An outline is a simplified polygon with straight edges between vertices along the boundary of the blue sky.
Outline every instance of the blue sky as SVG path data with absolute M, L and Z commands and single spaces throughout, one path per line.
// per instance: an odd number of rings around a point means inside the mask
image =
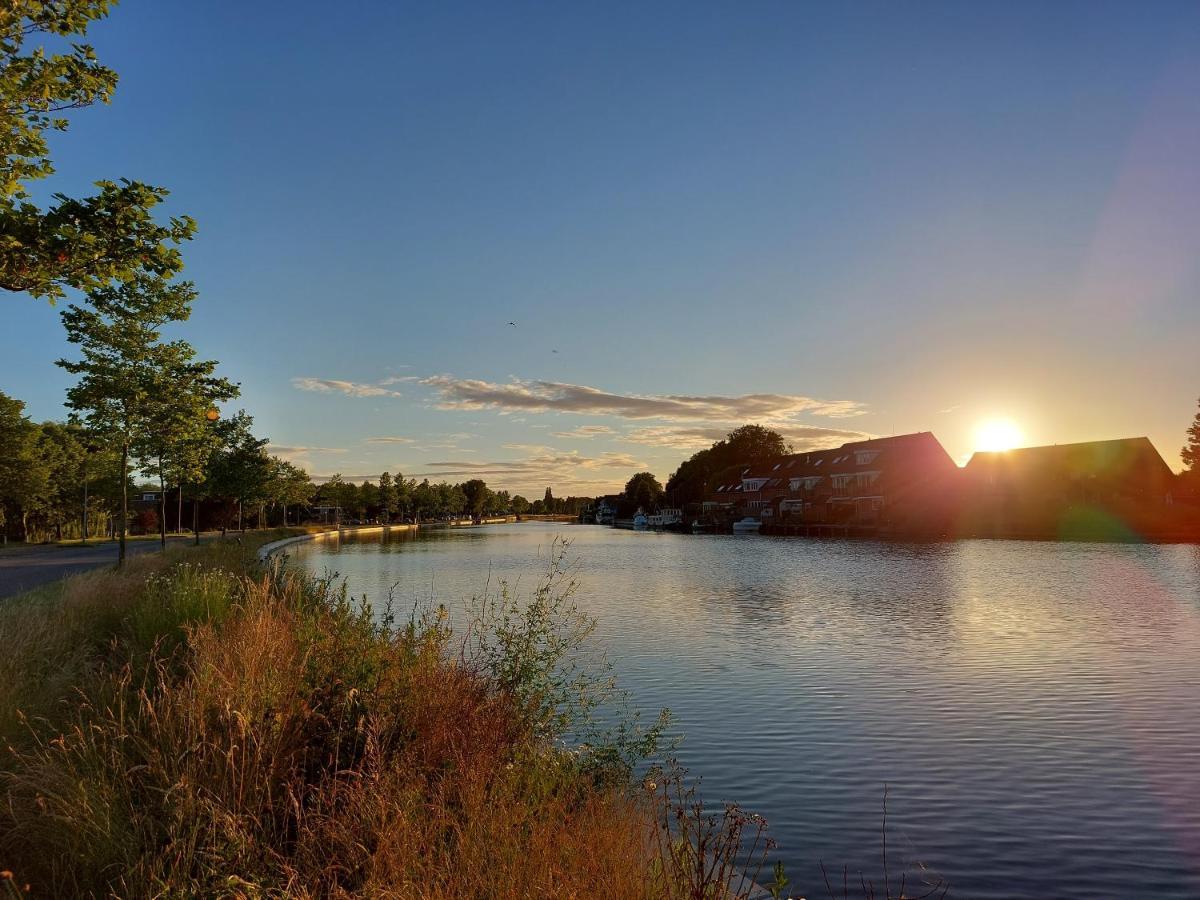
M 122 74 L 113 105 L 83 112 L 53 145 L 58 174 L 46 188 L 79 194 L 96 178 L 132 177 L 171 188 L 170 211 L 193 214 L 201 229 L 184 254 L 201 296 L 185 335 L 243 386 L 243 404 L 278 448 L 319 474 L 481 476 L 492 484 L 532 493 L 602 493 L 645 466 L 665 479 L 682 457 L 742 420 L 777 425 L 800 447 L 833 445 L 858 435 L 933 430 L 957 459 L 968 457 L 980 422 L 1011 417 L 1031 444 L 1148 434 L 1174 468 L 1200 385 L 1200 7 L 1195 4 L 424 4 L 126 0 L 90 36 L 102 59 Z M 66 349 L 56 309 L 13 295 L 4 302 L 0 389 L 26 400 L 35 418 L 58 417 L 68 377 L 52 364 Z

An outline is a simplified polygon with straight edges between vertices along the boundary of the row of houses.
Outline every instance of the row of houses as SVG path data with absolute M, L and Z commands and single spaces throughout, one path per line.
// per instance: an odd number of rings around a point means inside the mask
M 899 535 L 982 536 L 1050 538 L 1119 536 L 1186 539 L 1200 536 L 1200 508 L 1181 501 L 1193 499 L 1146 437 L 977 453 L 960 469 L 931 432 L 849 442 L 836 448 L 798 453 L 761 465 L 735 467 L 715 477 L 699 512 L 702 521 L 720 526 L 748 517 L 760 521 L 764 531 L 818 531 L 825 529 Z

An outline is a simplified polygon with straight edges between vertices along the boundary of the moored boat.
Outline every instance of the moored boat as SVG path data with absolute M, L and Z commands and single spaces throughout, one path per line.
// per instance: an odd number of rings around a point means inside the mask
M 733 523 L 732 527 L 734 534 L 759 534 L 762 525 L 761 520 L 748 516 Z

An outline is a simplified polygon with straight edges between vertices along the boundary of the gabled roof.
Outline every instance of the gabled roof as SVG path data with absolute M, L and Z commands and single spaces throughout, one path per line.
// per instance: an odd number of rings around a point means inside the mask
M 794 454 L 761 466 L 753 473 L 758 477 L 777 476 L 786 479 L 822 475 L 827 476 L 871 471 L 883 465 L 910 460 L 925 459 L 947 467 L 955 465 L 933 434 L 928 431 L 904 435 L 867 439 L 843 444 L 839 447 Z M 866 461 L 860 461 L 859 454 L 865 451 L 874 452 L 877 456 Z
M 1170 476 L 1172 471 L 1147 437 L 1129 438 L 1021 448 L 1005 451 L 980 451 L 973 454 L 966 467 L 968 473 L 999 470 L 1027 476 L 1039 473 L 1094 478 L 1117 477 L 1134 469 L 1148 470 L 1157 474 Z

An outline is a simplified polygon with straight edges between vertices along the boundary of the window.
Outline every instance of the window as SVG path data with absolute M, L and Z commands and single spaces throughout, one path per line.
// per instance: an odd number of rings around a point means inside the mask
M 157 498 L 156 494 L 152 493 L 142 493 L 142 501 L 147 502 L 156 500 Z
M 867 465 L 874 461 L 878 457 L 879 453 L 878 451 L 857 451 L 855 454 L 855 460 L 857 465 Z

